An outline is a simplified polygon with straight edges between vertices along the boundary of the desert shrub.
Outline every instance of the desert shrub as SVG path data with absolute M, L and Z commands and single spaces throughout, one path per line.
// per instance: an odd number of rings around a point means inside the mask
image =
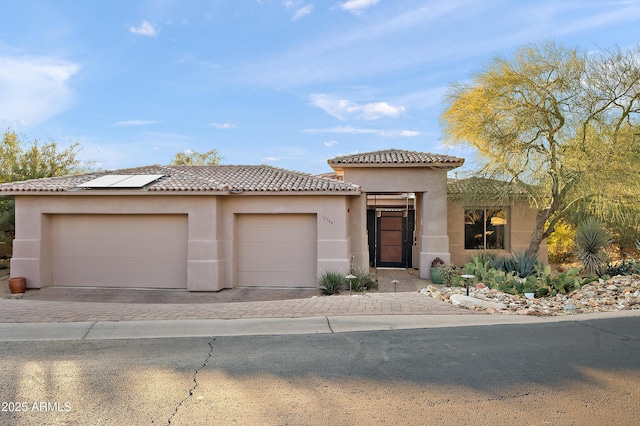
M 355 268 L 350 271 L 350 275 L 351 274 L 357 278 L 351 279 L 351 287 L 352 291 L 359 292 L 372 289 L 377 288 L 377 284 L 368 272 L 364 271 L 359 268 Z
M 494 259 L 489 259 L 484 256 L 480 254 L 471 254 L 470 262 L 466 263 L 462 268 L 462 273 L 476 276 L 479 281 L 484 281 L 485 277 L 492 268 L 491 264 Z
M 588 218 L 582 222 L 577 227 L 575 240 L 576 246 L 576 255 L 578 259 L 583 265 L 584 271 L 589 274 L 592 273 L 599 274 L 604 265 L 608 262 L 609 258 L 605 250 L 607 246 L 611 244 L 612 240 L 602 225 L 600 221 L 594 218 Z
M 321 273 L 318 279 L 318 283 L 319 289 L 322 294 L 328 295 L 332 295 L 338 293 L 343 287 L 345 280 L 344 275 L 337 271 L 332 270 L 328 270 Z
M 575 244 L 574 242 L 576 230 L 575 227 L 564 222 L 559 222 L 554 228 L 554 232 L 547 238 L 548 256 L 550 263 L 561 264 L 571 263 L 574 259 Z
M 447 287 L 451 287 L 455 285 L 459 285 L 459 281 L 455 278 L 459 276 L 458 271 L 453 265 L 448 265 L 441 268 L 441 275 L 443 280 L 443 284 Z
M 633 273 L 638 272 L 636 263 L 634 261 L 626 260 L 626 259 L 619 262 L 611 262 L 600 270 L 602 275 L 607 275 L 611 277 L 622 275 L 630 275 Z
M 493 268 L 502 270 L 506 273 L 514 273 L 521 278 L 525 278 L 536 273 L 537 268 L 540 264 L 537 259 L 537 256 L 531 256 L 524 252 L 514 252 L 509 256 L 501 257 L 497 259 L 492 265 Z

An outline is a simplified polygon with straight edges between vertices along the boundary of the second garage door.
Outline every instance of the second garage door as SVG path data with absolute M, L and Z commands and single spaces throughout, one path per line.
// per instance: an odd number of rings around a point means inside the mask
M 188 223 L 186 215 L 102 215 L 67 214 L 51 216 L 53 284 L 69 286 L 132 287 L 159 288 L 187 288 L 187 237 Z
M 238 277 L 238 285 L 251 287 L 260 286 L 285 287 L 316 287 L 317 253 L 317 225 L 316 214 L 242 214 L 236 216 L 237 222 L 237 244 L 236 248 Z

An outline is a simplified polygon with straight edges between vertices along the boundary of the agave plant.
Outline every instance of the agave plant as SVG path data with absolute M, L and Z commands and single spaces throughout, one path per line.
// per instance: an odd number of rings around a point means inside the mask
M 504 258 L 502 268 L 506 273 L 513 272 L 521 278 L 525 278 L 536 273 L 536 268 L 538 267 L 539 263 L 537 259 L 537 255 L 530 255 L 526 251 L 512 253 L 510 257 Z
M 327 270 L 320 275 L 318 279 L 318 286 L 321 293 L 327 295 L 331 295 L 339 293 L 343 286 L 345 280 L 343 274 L 337 271 L 331 270 Z
M 584 271 L 589 274 L 593 273 L 598 274 L 601 269 L 609 260 L 605 249 L 613 241 L 604 228 L 599 220 L 591 217 L 586 219 L 578 225 L 575 238 L 576 247 L 576 256 L 582 262 Z

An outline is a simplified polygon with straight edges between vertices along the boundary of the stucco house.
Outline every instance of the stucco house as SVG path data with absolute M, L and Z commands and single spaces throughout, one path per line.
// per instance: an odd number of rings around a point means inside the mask
M 486 212 L 490 206 L 460 206 L 447 202 L 447 172 L 462 165 L 465 160 L 450 156 L 399 150 L 387 150 L 334 158 L 328 161 L 336 174 L 332 177 L 318 176 L 267 166 L 153 166 L 1 184 L 0 194 L 16 196 L 16 232 L 11 263 L 11 276 L 25 276 L 30 289 L 53 285 L 70 286 L 179 288 L 195 291 L 214 291 L 235 287 L 316 287 L 317 276 L 324 270 L 347 270 L 352 267 L 412 267 L 418 269 L 421 277 L 428 278 L 431 260 L 437 257 L 460 264 L 479 246 L 476 238 L 472 249 L 463 243 L 466 233 L 478 231 L 478 226 L 465 232 L 465 209 L 484 210 L 484 223 L 496 224 L 504 235 L 500 248 L 508 252 L 523 241 L 519 226 L 531 230 L 530 214 L 521 215 L 519 206 L 501 206 L 503 213 Z M 481 232 L 496 233 L 495 227 Z M 518 218 L 518 229 L 510 225 Z

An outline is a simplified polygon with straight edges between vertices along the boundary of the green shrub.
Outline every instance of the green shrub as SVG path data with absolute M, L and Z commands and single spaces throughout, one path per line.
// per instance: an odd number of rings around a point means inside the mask
M 459 283 L 456 282 L 456 278 L 459 275 L 457 270 L 453 265 L 448 265 L 440 268 L 440 272 L 443 280 L 443 284 L 447 287 L 451 287 Z
M 377 283 L 373 280 L 371 276 L 368 272 L 364 271 L 359 268 L 355 268 L 350 271 L 350 275 L 351 274 L 357 278 L 351 279 L 351 287 L 352 291 L 359 292 L 372 289 L 377 288 Z
M 320 290 L 322 294 L 328 295 L 332 295 L 338 293 L 343 287 L 345 280 L 344 275 L 337 271 L 331 270 L 327 270 L 320 275 L 318 279 L 318 285 Z
M 486 270 L 486 263 L 483 265 L 480 259 L 476 259 L 475 263 L 470 262 L 463 267 L 463 272 L 472 274 L 481 277 L 481 281 L 490 288 L 494 288 L 502 292 L 515 295 L 529 292 L 536 293 L 538 297 L 547 296 L 553 296 L 559 293 L 563 294 L 577 289 L 588 283 L 598 279 L 598 276 L 593 275 L 583 279 L 579 276 L 580 268 L 569 268 L 568 270 L 552 271 L 550 266 L 535 262 L 532 273 L 525 277 L 520 277 L 516 271 L 510 271 L 506 272 L 502 269 L 489 267 Z M 483 275 L 476 275 L 473 271 L 478 272 Z M 525 264 L 529 260 L 525 260 L 520 263 Z
M 463 266 L 462 271 L 463 274 L 473 275 L 480 281 L 484 281 L 486 276 L 491 268 L 491 262 L 496 259 L 490 259 L 480 254 L 471 255 L 470 262 L 469 262 Z
M 583 264 L 583 268 L 586 273 L 592 273 L 599 274 L 604 265 L 608 262 L 608 256 L 605 249 L 612 241 L 600 221 L 594 218 L 588 218 L 582 222 L 577 227 L 575 240 L 576 246 L 576 255 L 579 261 Z
M 636 271 L 637 271 L 635 262 L 631 261 L 625 259 L 620 262 L 614 263 L 610 263 L 600 271 L 602 275 L 607 275 L 611 277 L 621 275 L 630 275 Z

